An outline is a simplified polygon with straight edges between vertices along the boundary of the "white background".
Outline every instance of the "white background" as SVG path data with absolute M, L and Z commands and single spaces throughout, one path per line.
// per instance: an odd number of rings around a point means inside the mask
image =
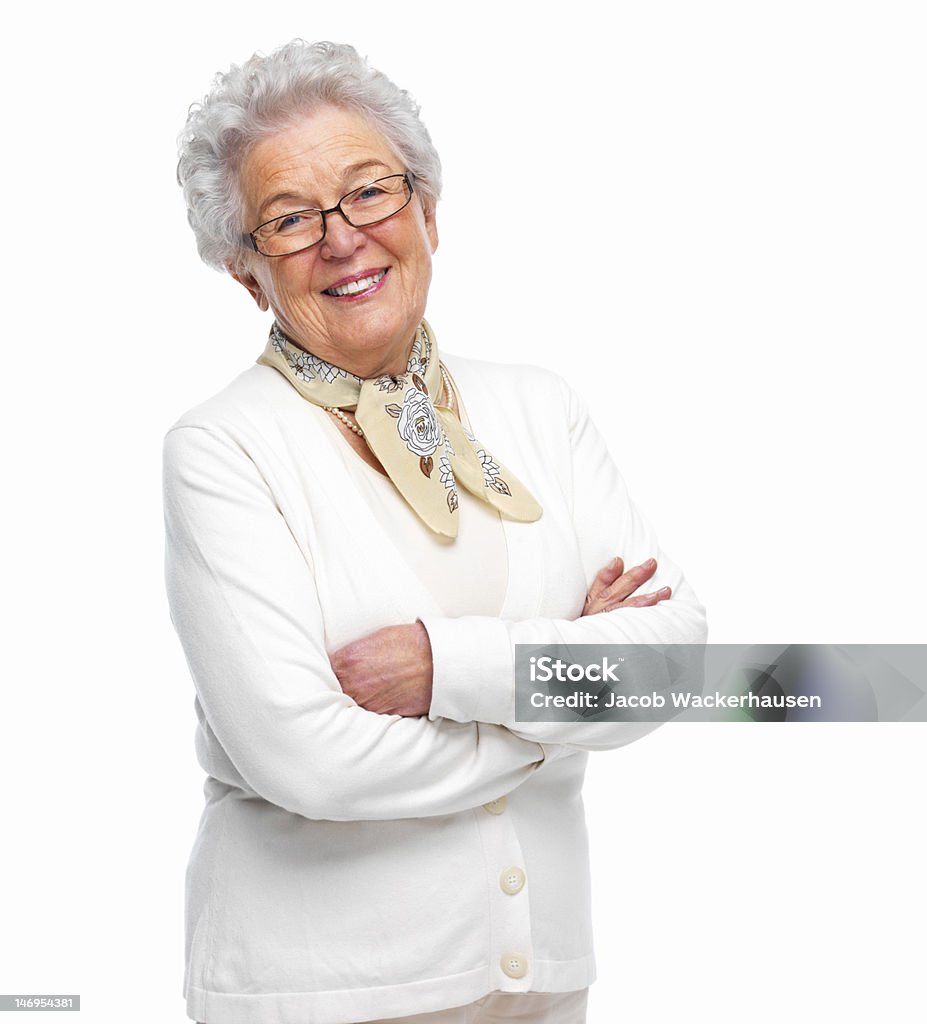
M 176 133 L 217 70 L 297 36 L 350 41 L 420 101 L 447 173 L 429 317 L 447 351 L 557 368 L 586 395 L 635 496 L 707 605 L 716 642 L 924 642 L 923 373 L 927 155 L 923 5 L 897 2 L 666 2 L 607 5 L 578 0 L 549 12 L 537 3 L 253 3 L 22 5 L 5 27 L 4 288 L 6 325 L 2 402 L 5 471 L 3 794 L 0 991 L 82 993 L 84 1021 L 182 1021 L 182 877 L 200 808 L 202 775 L 193 757 L 193 688 L 169 622 L 161 578 L 160 441 L 172 420 L 254 361 L 267 326 L 242 289 L 198 263 L 174 176 Z M 595 874 L 599 972 L 590 1021 L 923 1021 L 925 879 L 924 726 L 804 726 L 670 726 L 629 749 L 593 757 L 587 795 Z

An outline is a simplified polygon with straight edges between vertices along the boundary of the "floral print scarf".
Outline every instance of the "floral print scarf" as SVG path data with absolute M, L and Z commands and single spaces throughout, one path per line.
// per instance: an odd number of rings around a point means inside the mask
M 436 407 L 434 400 L 442 391 L 442 371 L 431 327 L 423 320 L 416 332 L 406 373 L 362 379 L 294 345 L 274 322 L 265 350 L 256 362 L 277 369 L 304 398 L 316 405 L 353 411 L 367 443 L 405 500 L 429 528 L 447 538 L 457 537 L 459 510 L 458 483 L 509 519 L 530 523 L 540 518 L 542 509 L 526 488 L 467 431 L 450 408 L 451 396 Z

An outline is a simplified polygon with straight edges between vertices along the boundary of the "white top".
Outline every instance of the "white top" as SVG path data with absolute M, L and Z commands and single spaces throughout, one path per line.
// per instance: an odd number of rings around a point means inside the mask
M 190 1017 L 214 1024 L 340 1024 L 431 1011 L 476 1000 L 491 991 L 565 991 L 585 987 L 594 979 L 586 841 L 580 792 L 587 750 L 620 746 L 649 730 L 647 725 L 570 722 L 514 724 L 513 647 L 519 643 L 701 642 L 706 634 L 702 608 L 635 508 L 583 406 L 558 378 L 544 371 L 448 359 L 476 433 L 536 495 L 545 512 L 536 524 L 503 522 L 508 570 L 502 613 L 449 617 L 364 499 L 327 413 L 302 399 L 274 369 L 256 365 L 173 427 L 165 441 L 167 580 L 171 612 L 197 687 L 197 755 L 207 775 L 205 807 L 187 873 L 185 996 Z M 402 718 L 366 712 L 340 690 L 327 653 L 380 627 L 418 620 L 427 626 L 434 659 L 434 695 L 429 718 Z M 650 587 L 673 586 L 674 597 L 658 606 L 578 618 L 593 573 L 618 553 L 631 565 L 655 555 L 660 567 Z
M 501 517 L 493 507 L 473 496 L 462 486 L 458 487 L 459 509 L 459 526 L 457 539 L 446 538 L 433 532 L 412 509 L 389 478 L 363 461 L 349 445 L 343 444 L 345 462 L 364 500 L 369 504 L 375 516 L 422 583 L 430 592 L 445 615 L 452 617 L 467 615 L 498 615 L 502 609 L 508 577 L 507 555 Z

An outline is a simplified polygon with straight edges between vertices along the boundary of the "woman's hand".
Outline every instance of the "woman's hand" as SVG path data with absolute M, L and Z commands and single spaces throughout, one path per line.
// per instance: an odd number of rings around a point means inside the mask
M 652 558 L 638 566 L 625 571 L 623 560 L 617 557 L 598 572 L 590 588 L 580 617 L 606 612 L 619 608 L 635 608 L 651 606 L 669 598 L 672 592 L 670 587 L 664 587 L 654 592 L 632 596 L 637 589 L 652 578 L 657 568 L 656 560 Z
M 330 662 L 344 692 L 367 710 L 378 713 L 415 717 L 427 715 L 431 706 L 433 671 L 432 652 L 427 632 L 421 622 L 410 625 L 386 627 L 342 647 L 330 656 Z

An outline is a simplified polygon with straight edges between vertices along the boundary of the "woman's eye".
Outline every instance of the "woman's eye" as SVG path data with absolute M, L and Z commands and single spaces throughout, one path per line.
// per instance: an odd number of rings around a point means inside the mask
M 275 223 L 275 231 L 278 233 L 283 233 L 294 230 L 302 225 L 305 219 L 299 212 L 279 218 Z
M 384 190 L 379 185 L 369 185 L 359 191 L 355 197 L 358 200 L 365 200 L 374 199 L 382 195 Z

